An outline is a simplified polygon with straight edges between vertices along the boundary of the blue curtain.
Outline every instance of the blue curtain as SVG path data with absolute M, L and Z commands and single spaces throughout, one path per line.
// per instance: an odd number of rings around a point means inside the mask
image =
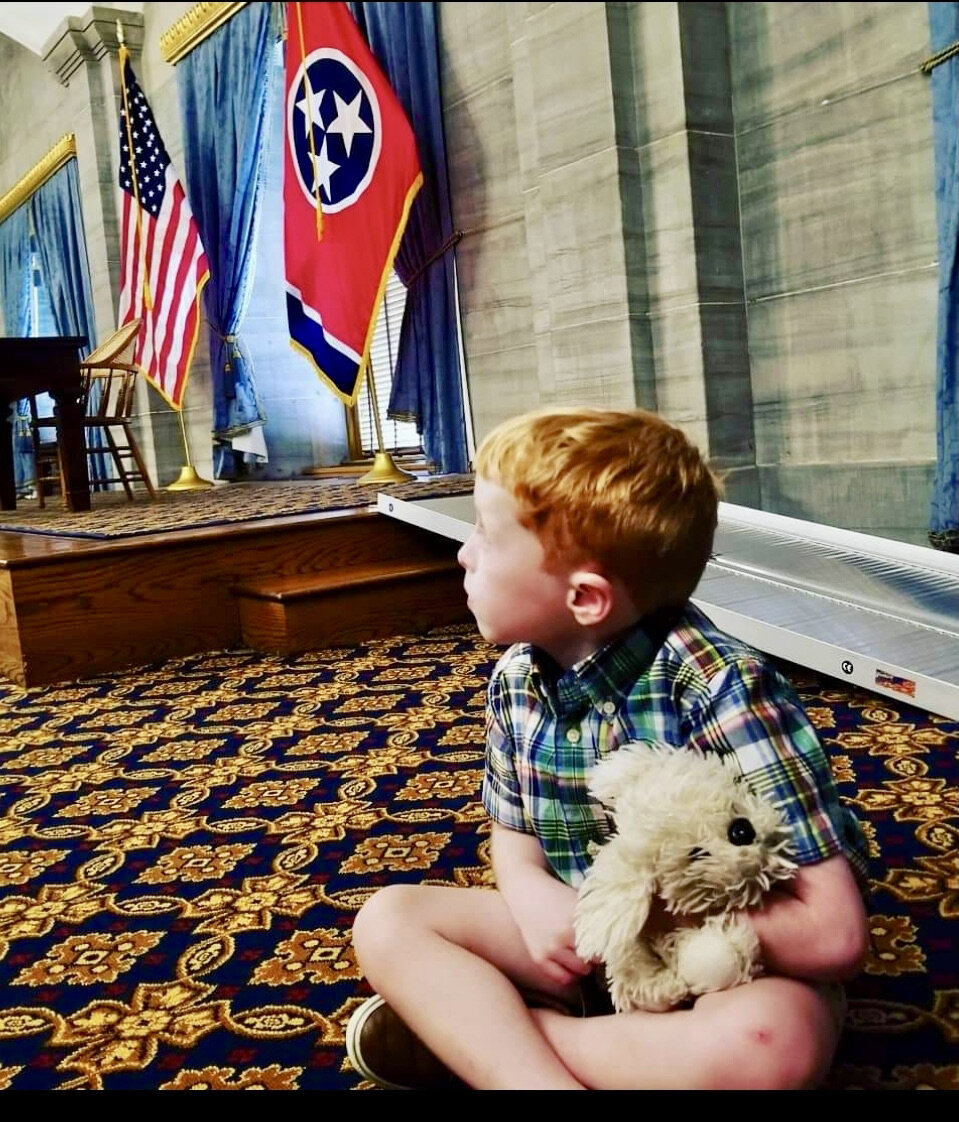
M 80 353 L 88 354 L 98 343 L 92 294 L 92 288 L 80 199 L 79 180 L 76 159 L 71 159 L 32 195 L 29 204 L 44 284 L 49 298 L 56 334 L 70 336 L 85 336 L 87 341 Z M 106 473 L 102 455 L 95 455 L 89 463 L 92 485 Z M 94 446 L 103 445 L 101 434 L 92 434 L 91 441 Z
M 185 150 L 185 173 L 189 198 L 211 266 L 211 279 L 203 292 L 210 333 L 214 415 L 214 475 L 226 479 L 236 474 L 239 462 L 230 441 L 266 421 L 257 394 L 252 363 L 241 347 L 238 332 L 247 306 L 252 280 L 259 191 L 272 47 L 278 35 L 276 4 L 249 4 L 177 65 Z
M 28 332 L 30 268 L 30 241 L 28 208 L 21 205 L 0 226 L 0 291 L 5 334 L 9 336 L 22 336 Z M 26 398 L 16 403 L 13 434 L 14 466 L 15 485 L 18 493 L 25 491 L 32 482 L 34 474 L 32 451 L 32 440 L 29 427 L 29 406 Z
M 356 2 L 349 5 L 374 54 L 407 113 L 417 139 L 424 181 L 411 209 L 407 228 L 395 262 L 396 272 L 409 289 L 388 411 L 392 418 L 415 421 L 428 457 L 448 473 L 469 471 L 452 248 L 456 236 L 453 228 L 442 116 L 436 3 Z
M 45 284 L 50 298 L 56 330 L 61 335 L 83 335 L 88 343 L 82 350 L 85 355 L 97 345 L 92 289 L 80 201 L 79 183 L 76 160 L 71 159 L 32 195 L 29 204 Z
M 29 296 L 30 237 L 28 207 L 20 206 L 0 225 L 0 292 L 5 332 L 6 336 L 21 336 L 26 334 L 28 328 Z
M 937 358 L 937 466 L 931 510 L 930 540 L 933 545 L 959 553 L 959 384 L 959 255 L 957 251 L 959 218 L 959 57 L 955 54 L 931 71 L 934 133 L 934 147 L 938 225 L 939 283 Z M 929 3 L 930 39 L 933 55 L 959 40 L 959 3 Z

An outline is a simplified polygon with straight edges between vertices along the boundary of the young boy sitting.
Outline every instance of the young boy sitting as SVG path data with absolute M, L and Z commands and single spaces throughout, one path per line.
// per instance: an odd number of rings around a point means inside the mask
M 720 495 L 717 479 L 681 431 L 649 412 L 556 409 L 513 418 L 488 435 L 476 455 L 475 528 L 459 553 L 469 605 L 485 640 L 509 646 L 494 668 L 487 696 L 487 760 L 482 799 L 492 821 L 491 858 L 497 889 L 398 884 L 378 890 L 358 913 L 352 933 L 357 958 L 376 994 L 357 1009 L 347 1029 L 348 1052 L 356 1070 L 383 1086 L 500 1089 L 793 1089 L 819 1086 L 829 1070 L 842 1027 L 842 982 L 859 972 L 867 949 L 867 922 L 859 884 L 865 873 L 865 846 L 856 820 L 840 803 L 825 754 L 792 688 L 762 655 L 720 631 L 689 601 L 711 553 Z M 669 1012 L 597 1012 L 584 1000 L 597 971 L 576 954 L 572 920 L 578 887 L 590 862 L 588 845 L 609 835 L 606 814 L 586 793 L 590 769 L 598 759 L 636 739 L 720 753 L 757 792 L 772 798 L 792 826 L 799 875 L 748 913 L 762 949 L 764 974 L 748 984 L 706 995 Z

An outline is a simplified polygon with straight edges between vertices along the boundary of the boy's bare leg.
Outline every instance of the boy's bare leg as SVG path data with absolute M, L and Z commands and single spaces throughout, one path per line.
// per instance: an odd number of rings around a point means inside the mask
M 570 997 L 545 979 L 527 954 L 518 931 L 500 894 L 492 890 L 397 885 L 380 890 L 362 909 L 352 930 L 357 957 L 371 985 L 436 1055 L 471 1087 L 493 1089 L 795 1089 L 818 1086 L 828 1073 L 842 1028 L 838 1010 L 823 988 L 780 977 L 763 977 L 745 986 L 701 997 L 692 1008 L 663 1013 L 638 1012 L 583 1018 L 527 1007 L 516 986 Z
M 768 977 L 725 991 L 702 996 L 692 1008 L 660 1013 L 634 1012 L 578 1019 L 539 1009 L 532 1014 L 556 1052 L 585 1085 L 597 1089 L 805 1089 L 819 1086 L 829 1071 L 841 1031 L 841 1009 L 837 992 L 829 996 L 828 987 L 811 986 L 792 979 Z
M 471 1087 L 489 1089 L 583 1089 L 551 1047 L 518 991 L 517 986 L 564 996 L 564 992 L 545 980 L 525 950 L 521 935 L 500 894 L 496 890 L 396 885 L 382 889 L 363 906 L 352 928 L 356 956 L 370 984 L 435 1054 Z

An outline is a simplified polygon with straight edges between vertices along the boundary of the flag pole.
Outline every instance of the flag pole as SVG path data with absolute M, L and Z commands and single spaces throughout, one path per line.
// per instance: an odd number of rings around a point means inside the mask
M 376 431 L 378 448 L 371 469 L 356 480 L 361 484 L 380 484 L 390 482 L 402 482 L 415 479 L 415 475 L 398 467 L 390 453 L 385 448 L 373 373 L 370 365 L 367 378 L 367 384 Z
M 376 391 L 372 359 L 370 353 L 367 370 L 367 382 L 371 408 L 373 414 L 377 438 L 378 450 L 375 454 L 373 464 L 370 470 L 358 478 L 358 483 L 371 483 L 400 482 L 416 478 L 413 474 L 402 469 L 395 463 L 391 454 L 386 451 Z M 394 363 L 390 340 L 389 304 L 384 292 L 383 309 L 389 367 L 393 371 Z
M 302 20 L 301 3 L 293 4 L 296 12 L 299 37 L 300 57 L 303 68 L 304 85 L 306 92 L 308 107 L 312 107 L 314 96 L 306 63 L 305 39 Z M 314 173 L 313 191 L 315 202 L 316 241 L 321 241 L 323 234 L 323 212 L 319 177 Z M 310 120 L 307 131 L 311 158 L 316 166 L 315 139 L 313 133 L 312 117 Z
M 130 56 L 125 44 L 125 39 L 122 22 L 118 17 L 116 21 L 118 45 L 118 61 L 120 68 L 120 82 L 124 116 L 126 123 L 127 141 L 129 150 L 131 183 L 136 204 L 136 235 L 137 253 L 141 257 L 143 273 L 142 296 L 144 307 L 150 311 L 154 307 L 149 281 L 149 272 L 142 230 L 141 213 L 142 208 L 134 155 L 130 110 L 127 99 L 127 91 L 124 71 L 125 63 Z

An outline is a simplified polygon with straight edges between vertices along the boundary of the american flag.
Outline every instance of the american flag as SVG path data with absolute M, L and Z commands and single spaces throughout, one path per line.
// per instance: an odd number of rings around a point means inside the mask
M 120 326 L 138 317 L 143 322 L 132 361 L 175 409 L 181 408 L 197 338 L 200 294 L 209 277 L 209 262 L 200 240 L 195 218 L 157 129 L 150 107 L 136 80 L 126 48 L 120 50 L 122 93 L 120 121 L 120 159 L 119 182 L 122 192 L 122 220 L 121 243 L 122 279 L 118 319 Z

